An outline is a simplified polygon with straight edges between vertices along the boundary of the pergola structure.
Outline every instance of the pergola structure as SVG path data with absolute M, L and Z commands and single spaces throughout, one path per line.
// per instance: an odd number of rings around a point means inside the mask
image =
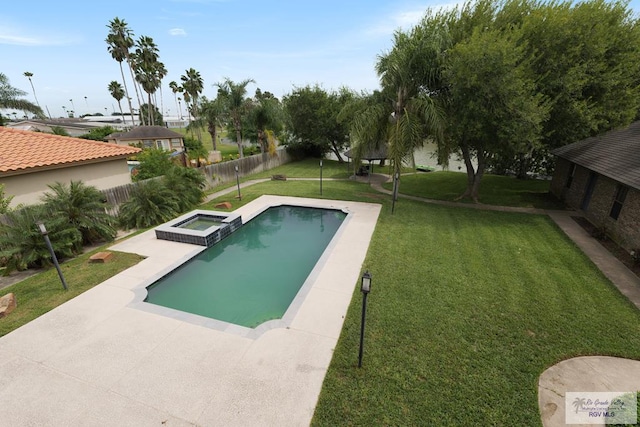
M 372 161 L 377 160 L 383 161 L 387 159 L 387 153 L 386 146 L 382 146 L 378 148 L 366 151 L 362 157 L 362 160 L 366 160 L 369 162 L 368 169 L 368 174 L 373 173 L 373 166 Z M 349 159 L 354 158 L 353 153 L 353 149 L 349 149 L 343 154 Z

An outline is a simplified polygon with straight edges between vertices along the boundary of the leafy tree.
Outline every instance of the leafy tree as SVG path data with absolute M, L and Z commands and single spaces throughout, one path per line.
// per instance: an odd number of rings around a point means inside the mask
M 139 113 L 139 119 L 142 123 L 146 123 L 149 119 L 150 116 L 154 118 L 152 120 L 155 125 L 162 126 L 164 125 L 163 117 L 160 111 L 152 104 L 148 104 L 146 103 L 141 105 Z
M 32 113 L 41 118 L 45 117 L 43 112 L 39 106 L 34 104 L 27 100 L 20 98 L 27 93 L 10 85 L 9 80 L 5 74 L 0 73 L 0 110 L 5 109 L 14 109 Z
M 243 153 L 242 142 L 243 138 L 242 133 L 242 126 L 243 120 L 248 113 L 251 105 L 246 98 L 247 86 L 251 83 L 255 83 L 254 79 L 246 79 L 238 83 L 234 82 L 228 77 L 221 82 L 216 84 L 218 87 L 218 97 L 223 103 L 226 112 L 236 133 L 236 140 L 239 158 L 243 158 Z
M 194 138 L 184 137 L 184 144 L 188 158 L 192 160 L 196 160 L 198 168 L 200 165 L 200 159 L 202 158 L 207 159 L 209 154 L 205 148 L 202 142 Z
M 76 254 L 77 242 L 82 240 L 81 233 L 59 216 L 53 215 L 45 209 L 43 205 L 30 205 L 6 213 L 6 223 L 0 223 L 0 258 L 3 262 L 6 269 L 4 274 L 8 274 L 13 271 L 36 267 L 42 267 L 51 265 L 50 253 L 37 225 L 38 221 L 43 221 L 49 233 L 50 240 L 55 253 L 61 259 L 71 257 Z
M 467 169 L 468 183 L 466 191 L 461 197 L 470 197 L 477 202 L 481 180 L 490 157 L 498 155 L 513 157 L 520 153 L 530 152 L 540 146 L 543 123 L 548 117 L 548 108 L 544 96 L 536 92 L 536 84 L 531 68 L 530 59 L 525 53 L 519 40 L 521 34 L 516 30 L 509 32 L 476 29 L 468 40 L 458 43 L 448 52 L 449 56 L 443 75 L 451 85 L 450 96 L 456 108 L 449 111 L 450 124 L 449 129 L 459 143 Z M 472 154 L 477 159 L 477 168 L 471 162 Z
M 4 214 L 8 212 L 10 209 L 9 207 L 11 202 L 13 198 L 14 197 L 10 195 L 6 195 L 5 192 L 4 188 L 5 188 L 4 184 L 0 184 L 0 214 Z
M 262 153 L 269 151 L 269 145 L 270 141 L 268 137 L 270 131 L 272 135 L 281 132 L 283 125 L 283 119 L 282 106 L 279 100 L 269 92 L 264 93 L 258 88 L 253 99 L 251 101 L 252 105 L 246 117 L 245 136 L 252 141 L 256 141 Z M 270 142 L 275 143 L 272 137 Z
M 203 173 L 196 169 L 174 166 L 167 172 L 163 178 L 164 185 L 174 193 L 177 199 L 179 212 L 185 212 L 193 209 L 204 199 L 204 189 L 206 185 L 206 179 Z
M 283 97 L 283 107 L 285 115 L 286 129 L 283 139 L 283 143 L 289 151 L 302 156 L 322 157 L 331 150 L 342 162 L 341 152 L 349 143 L 349 126 L 347 121 L 340 119 L 340 113 L 344 106 L 351 101 L 354 95 L 346 89 L 342 89 L 338 92 L 327 92 L 319 85 L 296 88 L 289 94 Z
M 52 192 L 46 192 L 42 197 L 46 210 L 53 215 L 61 217 L 80 232 L 82 237 L 75 249 L 79 253 L 82 249 L 82 244 L 89 244 L 101 241 L 112 241 L 116 235 L 116 230 L 114 226 L 114 218 L 106 213 L 106 200 L 103 194 L 95 187 L 86 185 L 80 181 L 72 181 L 68 184 L 57 182 L 48 186 Z
M 391 54 L 400 54 L 404 50 L 418 49 L 421 53 L 406 68 L 416 70 L 415 79 L 406 81 L 412 86 L 419 88 L 440 106 L 446 119 L 443 136 L 439 141 L 439 155 L 443 160 L 456 151 L 464 157 L 469 179 L 465 195 L 477 200 L 480 180 L 485 166 L 515 169 L 521 177 L 534 165 L 545 165 L 544 153 L 557 146 L 627 124 L 636 116 L 640 102 L 640 65 L 635 59 L 640 48 L 638 26 L 624 3 L 594 0 L 578 3 L 537 3 L 533 2 L 480 0 L 449 10 L 429 11 L 418 26 L 396 39 Z M 472 159 L 477 161 L 479 168 L 474 170 Z
M 137 168 L 137 172 L 133 176 L 133 181 L 139 181 L 163 175 L 169 171 L 174 165 L 171 160 L 169 151 L 153 148 L 146 148 L 137 157 L 140 164 Z
M 104 142 L 105 138 L 109 135 L 116 132 L 116 129 L 110 126 L 103 126 L 101 127 L 92 129 L 86 134 L 80 136 L 79 138 L 100 141 Z
M 59 126 L 51 126 L 51 128 L 52 134 L 62 136 L 70 136 L 70 135 L 67 130 L 63 127 Z
M 141 182 L 132 189 L 129 199 L 120 205 L 118 220 L 122 226 L 128 229 L 133 228 L 144 228 L 153 226 L 170 220 L 177 216 L 180 212 L 180 202 L 175 193 L 164 185 L 162 181 L 158 180 L 147 180 L 149 181 Z

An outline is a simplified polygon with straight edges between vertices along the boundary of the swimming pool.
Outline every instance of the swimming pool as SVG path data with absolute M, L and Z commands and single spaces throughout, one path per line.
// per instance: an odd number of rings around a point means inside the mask
M 347 213 L 342 210 L 288 205 L 282 205 L 268 208 L 221 241 L 197 255 L 189 261 L 147 287 L 146 302 L 250 328 L 254 328 L 267 321 L 282 318 L 294 299 L 345 220 Z

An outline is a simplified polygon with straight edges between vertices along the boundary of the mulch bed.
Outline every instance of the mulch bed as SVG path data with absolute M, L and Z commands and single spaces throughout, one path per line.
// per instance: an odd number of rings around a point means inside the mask
M 602 230 L 595 226 L 584 217 L 573 217 L 571 218 L 592 236 L 598 239 L 599 243 L 605 248 L 628 268 L 637 276 L 640 277 L 640 262 L 634 260 L 629 252 L 617 245 L 614 241 L 607 237 L 602 237 Z

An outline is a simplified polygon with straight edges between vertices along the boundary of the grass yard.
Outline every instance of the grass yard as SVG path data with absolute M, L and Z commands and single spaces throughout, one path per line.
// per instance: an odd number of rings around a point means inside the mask
M 562 204 L 553 198 L 549 193 L 550 181 L 542 180 L 519 180 L 513 177 L 493 175 L 485 175 L 482 179 L 480 190 L 480 202 L 485 204 L 505 206 L 530 207 L 545 209 L 562 209 Z M 415 196 L 439 200 L 453 201 L 465 191 L 467 178 L 465 173 L 441 171 L 439 172 L 421 173 L 402 176 L 400 182 L 400 193 Z M 392 190 L 393 186 L 392 182 L 388 182 L 384 186 L 387 190 Z M 471 203 L 469 199 L 461 201 Z
M 8 316 L 0 320 L 0 337 L 36 318 L 124 270 L 140 262 L 143 258 L 139 255 L 119 252 L 113 252 L 113 257 L 108 263 L 89 263 L 89 257 L 114 243 L 109 244 L 61 264 L 61 268 L 69 289 L 64 291 L 56 270 L 52 268 L 22 281 L 0 291 L 1 296 L 11 292 L 15 294 L 17 302 L 17 308 Z
M 332 362 L 325 380 L 313 421 L 315 426 L 356 425 L 469 425 L 540 426 L 537 401 L 538 378 L 545 369 L 562 360 L 581 355 L 609 355 L 640 359 L 640 314 L 546 216 L 484 211 L 431 205 L 400 199 L 394 215 L 390 214 L 389 198 L 373 191 L 365 184 L 343 181 L 327 181 L 323 188 L 324 197 L 380 203 L 384 205 L 364 266 L 372 272 L 372 292 L 369 297 L 363 369 L 357 368 L 361 307 L 361 294 L 356 288 Z M 319 198 L 318 182 L 292 181 L 271 181 L 244 189 L 242 205 L 265 193 Z

